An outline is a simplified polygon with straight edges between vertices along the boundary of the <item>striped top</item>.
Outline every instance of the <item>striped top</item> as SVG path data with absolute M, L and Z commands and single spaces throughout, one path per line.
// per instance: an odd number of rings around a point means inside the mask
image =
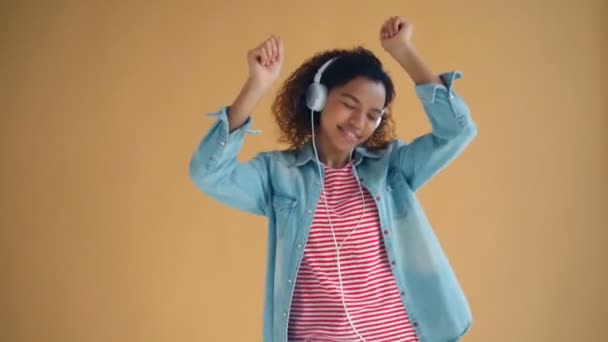
M 333 169 L 326 166 L 325 189 L 317 206 L 297 277 L 293 296 L 288 329 L 288 341 L 361 341 L 347 319 L 341 295 L 337 263 L 337 253 L 325 204 L 326 198 L 338 245 L 342 244 L 339 253 L 345 304 L 357 332 L 367 341 L 396 341 L 419 342 L 406 312 L 390 267 L 381 234 L 376 204 L 364 187 L 364 200 L 362 204 L 360 189 L 352 170 L 353 165 L 349 164 L 343 168 Z M 360 225 L 356 227 L 364 212 Z

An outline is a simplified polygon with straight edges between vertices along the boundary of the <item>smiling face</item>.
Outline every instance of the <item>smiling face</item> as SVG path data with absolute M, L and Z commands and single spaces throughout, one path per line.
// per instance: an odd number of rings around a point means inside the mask
M 318 140 L 322 150 L 326 156 L 333 155 L 348 155 L 355 147 L 363 143 L 373 134 L 377 122 L 382 114 L 386 97 L 385 87 L 381 82 L 373 81 L 363 77 L 356 77 L 344 85 L 334 87 L 330 90 L 325 107 L 321 115 L 321 125 Z

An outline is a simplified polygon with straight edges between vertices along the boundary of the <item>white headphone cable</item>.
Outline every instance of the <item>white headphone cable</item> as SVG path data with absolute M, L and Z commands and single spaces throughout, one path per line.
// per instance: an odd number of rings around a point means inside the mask
M 327 199 L 327 195 L 325 192 L 323 174 L 321 171 L 320 162 L 315 141 L 314 118 L 314 112 L 312 109 L 311 112 L 312 143 L 317 161 L 317 166 L 319 173 L 324 200 L 327 213 L 327 216 L 336 248 L 337 260 L 338 276 L 342 302 L 347 318 L 356 335 L 363 341 L 365 340 L 355 327 L 346 305 L 345 300 L 344 290 L 341 272 L 340 259 L 340 250 L 343 244 L 353 232 L 357 230 L 364 216 L 365 202 L 362 188 L 357 175 L 355 164 L 352 165 L 361 195 L 362 203 L 362 210 L 360 219 L 355 227 L 339 245 L 338 245 L 333 225 L 331 221 Z M 349 157 L 349 162 L 351 161 L 352 151 Z

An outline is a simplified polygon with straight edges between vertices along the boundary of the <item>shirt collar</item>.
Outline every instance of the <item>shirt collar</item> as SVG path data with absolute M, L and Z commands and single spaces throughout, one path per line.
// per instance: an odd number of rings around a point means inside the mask
M 303 147 L 295 152 L 295 161 L 292 163 L 296 166 L 301 166 L 316 158 L 314 152 L 313 148 L 312 143 L 308 142 L 302 146 Z M 367 157 L 376 159 L 381 157 L 382 154 L 381 151 L 371 151 L 361 145 L 355 148 L 353 155 L 354 159 L 354 165 L 360 164 L 363 158 L 363 157 Z

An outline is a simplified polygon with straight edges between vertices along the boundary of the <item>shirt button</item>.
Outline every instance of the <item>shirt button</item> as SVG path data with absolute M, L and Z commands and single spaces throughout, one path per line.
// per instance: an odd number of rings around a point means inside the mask
M 414 322 L 411 324 L 415 327 L 417 327 L 418 326 L 418 322 Z
M 389 231 L 388 233 L 388 230 L 385 229 L 384 232 L 385 235 L 388 235 Z
M 287 316 L 287 312 L 284 312 L 283 315 L 285 318 Z
M 404 296 L 405 295 L 404 291 L 401 291 L 400 294 L 402 296 Z
M 223 141 L 220 141 L 220 145 L 223 146 L 225 145 L 225 141 L 221 140 Z
M 378 195 L 376 198 L 377 201 L 380 201 L 381 199 L 380 195 L 379 197 Z
M 311 209 L 307 209 L 307 211 L 309 214 L 313 212 L 312 211 Z
M 297 246 L 298 250 L 300 248 L 302 248 L 302 244 L 298 244 Z
M 291 284 L 292 282 L 291 278 L 290 280 L 289 278 L 288 283 Z
M 396 263 L 393 259 L 391 262 L 391 265 L 395 265 Z

